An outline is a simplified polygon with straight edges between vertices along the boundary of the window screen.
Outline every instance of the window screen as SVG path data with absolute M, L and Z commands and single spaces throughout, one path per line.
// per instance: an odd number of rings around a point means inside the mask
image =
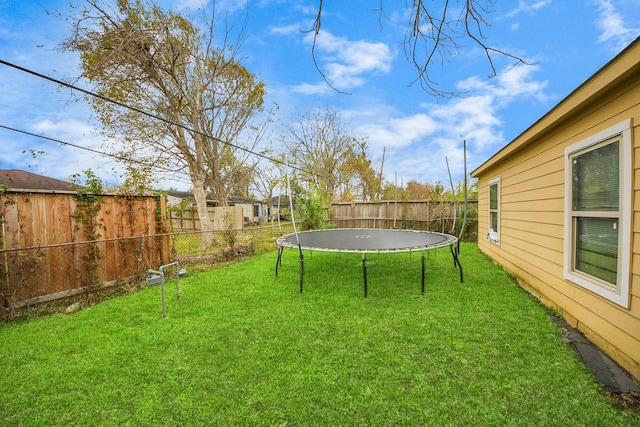
M 617 281 L 619 212 L 620 208 L 620 166 L 619 141 L 613 140 L 574 155 L 572 159 L 572 206 L 574 222 L 574 269 L 609 283 L 615 286 Z

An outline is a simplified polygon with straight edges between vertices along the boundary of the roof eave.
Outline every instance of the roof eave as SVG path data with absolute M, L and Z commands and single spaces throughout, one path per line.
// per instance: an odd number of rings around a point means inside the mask
M 563 99 L 559 103 L 527 129 L 477 168 L 471 172 L 471 177 L 475 178 L 516 152 L 527 147 L 553 128 L 561 123 L 595 98 L 602 95 L 609 88 L 624 77 L 640 71 L 640 36 L 636 40 Z

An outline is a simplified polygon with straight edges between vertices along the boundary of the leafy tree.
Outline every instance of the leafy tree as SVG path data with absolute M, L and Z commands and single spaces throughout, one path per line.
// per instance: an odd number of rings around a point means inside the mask
M 423 184 L 415 180 L 411 180 L 407 182 L 406 189 L 409 199 L 414 200 L 424 200 L 428 199 L 431 195 L 433 189 L 432 185 L 427 183 Z
M 101 0 L 88 0 L 81 15 L 69 17 L 73 31 L 62 48 L 80 53 L 84 78 L 95 84 L 97 93 L 104 98 L 91 98 L 90 102 L 103 126 L 106 135 L 124 137 L 126 153 L 133 159 L 143 159 L 151 164 L 186 172 L 189 176 L 203 231 L 213 229 L 206 208 L 207 191 L 211 191 L 219 205 L 227 205 L 228 184 L 247 165 L 239 154 L 255 148 L 262 133 L 259 127 L 251 127 L 258 113 L 263 112 L 264 85 L 243 66 L 237 49 L 228 43 L 229 30 L 219 39 L 215 37 L 214 19 L 208 20 L 203 11 L 204 24 L 200 29 L 179 13 L 166 12 L 149 0 L 117 0 L 116 4 L 106 4 Z M 212 242 L 205 238 L 202 246 L 207 246 Z
M 303 223 L 306 230 L 322 229 L 336 227 L 333 223 L 328 220 L 328 213 L 330 201 L 318 191 L 314 190 L 310 190 L 298 196 L 298 203 L 296 203 L 297 219 Z
M 433 186 L 430 194 L 429 199 L 433 201 L 443 201 L 447 199 L 446 193 L 447 191 L 444 185 L 441 181 L 438 180 Z
M 477 200 L 478 196 L 478 183 L 477 179 L 473 179 L 467 181 L 467 200 Z M 464 201 L 465 195 L 465 185 L 464 180 L 461 180 L 456 183 L 455 187 L 455 195 L 456 201 L 460 202 Z M 453 201 L 453 196 L 450 189 L 446 191 L 446 198 Z
M 122 176 L 124 179 L 123 183 L 115 189 L 118 193 L 125 196 L 144 195 L 154 194 L 152 190 L 156 181 L 152 173 L 152 168 L 149 166 L 141 166 L 135 167 L 131 165 L 126 165 L 125 172 Z
M 382 200 L 410 200 L 409 194 L 407 190 L 401 186 L 396 185 L 385 181 L 385 183 L 382 189 Z

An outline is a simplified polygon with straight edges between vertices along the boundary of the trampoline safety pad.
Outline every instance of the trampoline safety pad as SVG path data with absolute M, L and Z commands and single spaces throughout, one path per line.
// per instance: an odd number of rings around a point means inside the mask
M 441 247 L 449 246 L 457 242 L 457 237 L 442 233 L 408 230 L 358 229 L 325 229 L 293 233 L 280 237 L 277 241 L 278 246 L 298 248 L 298 244 L 305 250 L 313 251 L 342 252 L 401 252 L 426 250 Z

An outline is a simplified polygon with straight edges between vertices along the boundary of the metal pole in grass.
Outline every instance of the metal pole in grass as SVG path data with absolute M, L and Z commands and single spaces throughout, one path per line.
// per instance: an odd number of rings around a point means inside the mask
M 455 225 L 457 217 L 457 211 L 456 196 L 452 178 L 449 165 L 448 159 L 445 155 L 445 159 L 448 171 L 449 178 L 452 191 L 453 203 L 453 218 L 451 231 L 452 235 L 455 231 Z
M 158 283 L 160 284 L 161 293 L 162 313 L 162 318 L 166 317 L 166 308 L 165 299 L 164 284 L 165 278 L 163 268 L 165 266 L 160 266 L 159 270 L 155 270 L 149 269 L 147 272 L 147 285 L 154 285 Z
M 463 233 L 466 223 L 468 204 L 468 193 L 467 170 L 467 159 L 466 140 L 463 140 L 464 164 L 464 208 L 463 219 L 459 237 L 458 240 L 458 252 L 459 250 L 459 243 L 462 237 Z
M 289 177 L 289 168 L 288 159 L 285 155 L 285 170 L 287 186 L 292 223 L 299 251 L 300 265 L 300 293 L 304 292 L 303 291 L 304 265 L 304 258 L 297 231 L 296 226 L 294 213 L 292 200 L 293 198 L 291 192 Z
M 165 295 L 164 286 L 165 282 L 164 278 L 164 274 L 162 271 L 161 282 L 161 291 L 162 311 L 162 317 L 165 318 L 166 318 L 166 310 Z
M 467 180 L 467 159 L 466 144 L 466 140 L 463 140 L 464 164 L 464 211 L 462 223 L 460 232 L 456 244 L 456 248 L 450 247 L 454 256 L 454 263 L 456 263 L 460 271 L 460 281 L 463 282 L 463 272 L 461 264 L 459 260 L 460 248 L 460 244 L 466 224 L 467 213 L 468 205 L 468 193 L 467 189 L 468 185 Z
M 283 235 L 280 217 L 281 215 L 281 192 L 282 190 L 281 187 L 278 196 L 278 205 L 277 220 L 280 238 Z M 284 248 L 278 245 L 277 250 L 278 254 L 276 264 L 275 272 L 275 276 L 278 277 L 278 270 L 281 265 L 282 259 L 282 255 Z M 285 187 L 285 192 L 287 191 Z
M 364 288 L 364 297 L 367 298 L 368 296 L 368 284 L 367 280 L 366 261 L 366 252 L 362 252 L 362 262 L 363 268 Z
M 278 226 L 280 237 L 283 235 L 282 230 L 280 219 L 281 211 L 281 188 L 278 195 L 278 211 L 277 218 Z
M 177 261 L 159 267 L 159 270 L 148 270 L 148 274 L 154 274 L 159 276 L 160 280 L 161 296 L 162 310 L 162 314 L 163 318 L 166 317 L 165 283 L 165 278 L 164 269 L 169 267 L 174 266 L 176 271 L 175 275 L 176 283 L 176 294 L 177 298 L 181 298 L 181 290 L 179 281 L 179 277 L 186 274 L 186 270 L 182 270 L 179 268 L 179 264 Z M 149 281 L 149 275 L 148 278 Z

